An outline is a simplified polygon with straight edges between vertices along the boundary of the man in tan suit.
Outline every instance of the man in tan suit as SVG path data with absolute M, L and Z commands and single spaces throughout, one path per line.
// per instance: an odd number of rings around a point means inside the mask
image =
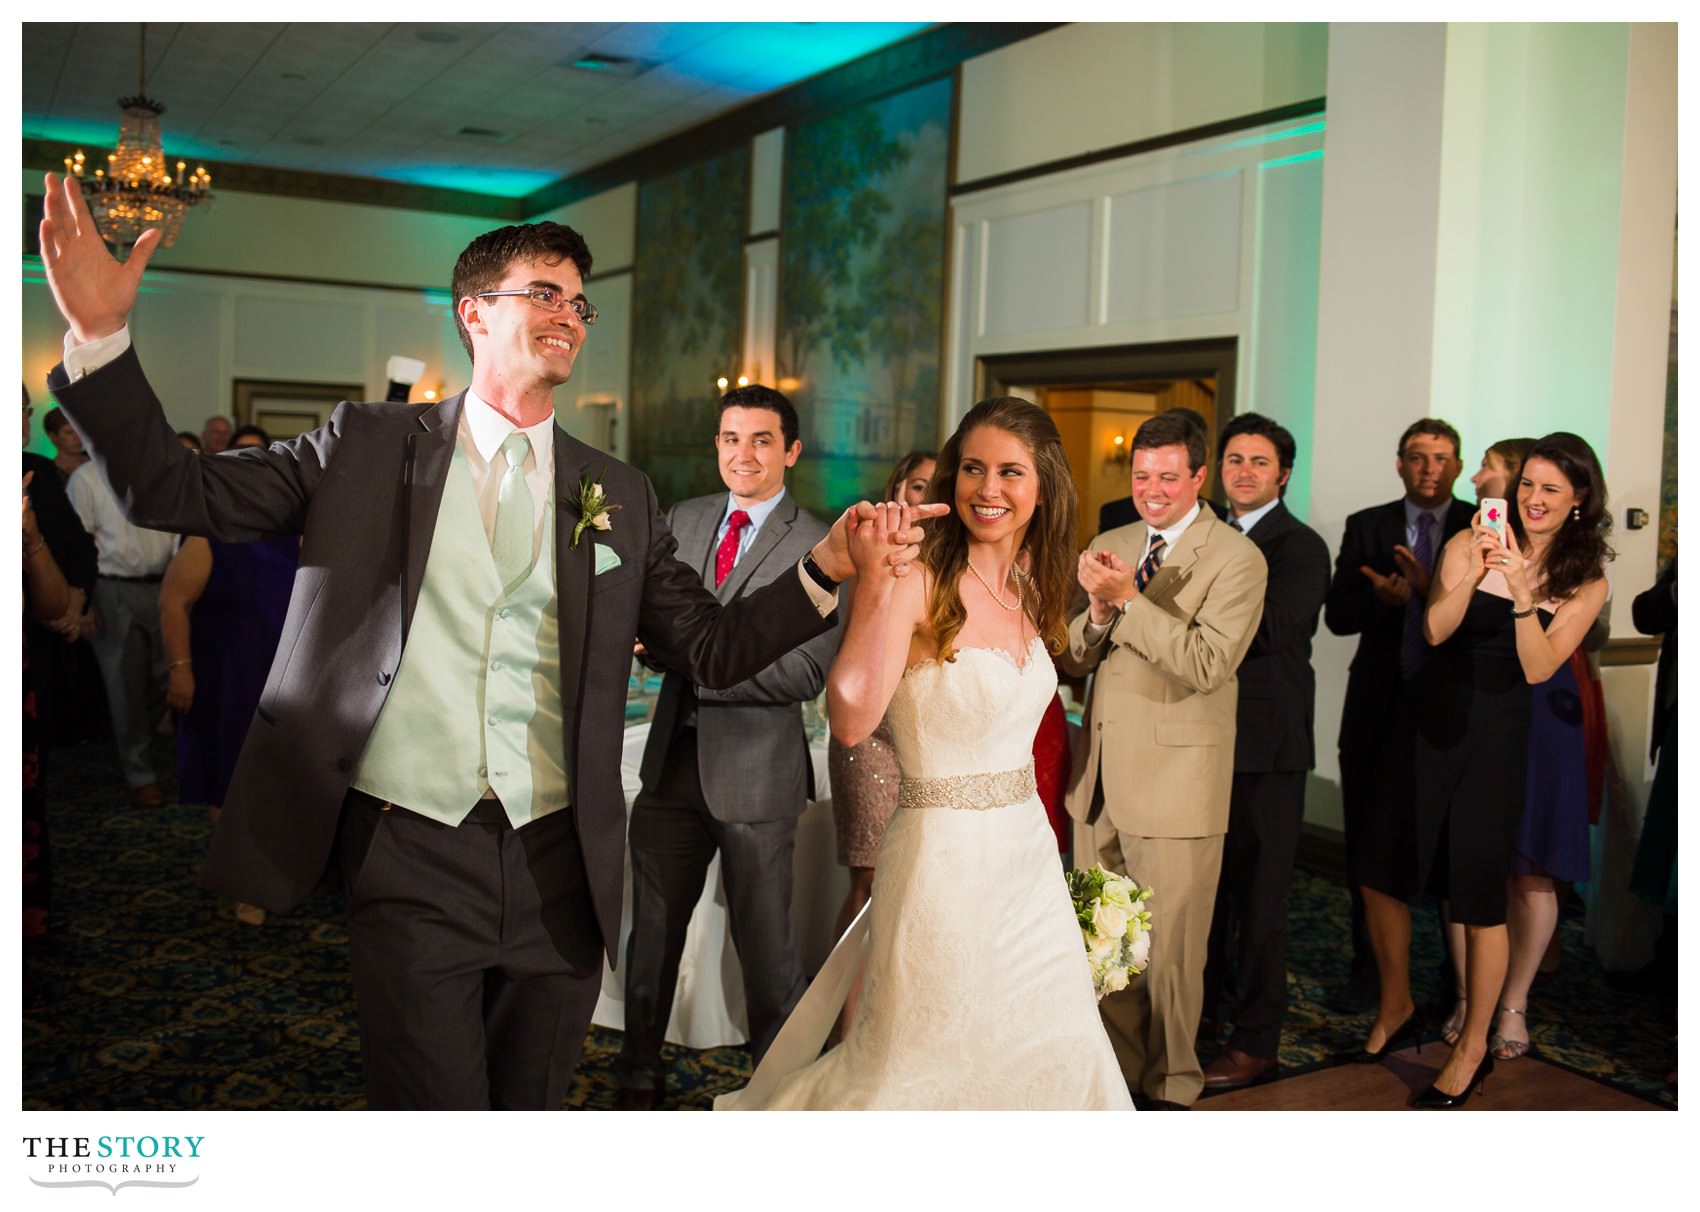
M 1267 577 L 1266 561 L 1254 545 L 1198 501 L 1206 476 L 1206 434 L 1182 417 L 1161 413 L 1143 424 L 1132 441 L 1132 495 L 1142 521 L 1101 533 L 1080 557 L 1079 577 L 1088 605 L 1071 621 L 1069 650 L 1060 661 L 1070 674 L 1094 673 L 1066 806 L 1074 820 L 1076 865 L 1097 861 L 1152 888 L 1153 945 L 1146 973 L 1101 1003 L 1105 1024 L 1135 1098 L 1143 1107 L 1187 1109 L 1204 1084 L 1195 1049 L 1208 935 L 1228 820 L 1233 768 L 1239 667 L 1260 621 Z

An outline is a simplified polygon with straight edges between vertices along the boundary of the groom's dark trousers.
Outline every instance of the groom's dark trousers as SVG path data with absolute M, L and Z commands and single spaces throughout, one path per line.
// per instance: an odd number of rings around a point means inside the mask
M 626 814 L 620 776 L 625 692 L 634 640 L 702 686 L 733 686 L 828 627 L 798 577 L 784 577 L 724 608 L 679 560 L 647 476 L 553 429 L 556 517 L 554 562 L 564 749 L 571 804 L 514 829 L 482 807 L 456 828 L 410 816 L 404 804 L 386 810 L 348 794 L 406 646 L 457 438 L 463 395 L 429 406 L 343 403 L 322 428 L 266 448 L 202 457 L 181 447 L 132 349 L 74 381 L 56 366 L 48 384 L 135 524 L 238 543 L 277 533 L 302 536 L 301 560 L 282 637 L 215 831 L 202 879 L 214 893 L 280 912 L 295 906 L 339 865 L 349 879 L 351 940 L 372 1106 L 556 1107 L 587 1027 L 602 956 L 614 959 L 620 924 Z M 575 544 L 580 479 L 596 478 L 619 509 L 611 530 L 586 530 Z

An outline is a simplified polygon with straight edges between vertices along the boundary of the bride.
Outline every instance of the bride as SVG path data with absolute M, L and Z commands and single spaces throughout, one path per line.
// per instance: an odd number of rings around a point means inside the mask
M 850 535 L 857 576 L 848 628 L 827 684 L 832 733 L 848 747 L 888 719 L 903 780 L 878 860 L 871 902 L 838 945 L 744 1089 L 716 1100 L 719 1109 L 1132 1109 L 1129 1093 L 1099 1018 L 1085 949 L 1047 819 L 1036 793 L 1031 755 L 1034 734 L 1056 687 L 1050 652 L 1066 644 L 1065 613 L 1075 585 L 1074 533 L 1077 497 L 1055 425 L 1044 411 L 1022 399 L 997 397 L 974 406 L 942 451 L 927 499 L 953 506 L 929 529 L 918 556 L 922 576 L 895 576 L 881 562 L 913 519 L 907 504 L 884 503 Z M 844 1043 L 816 1059 L 858 965 L 866 958 L 862 998 Z

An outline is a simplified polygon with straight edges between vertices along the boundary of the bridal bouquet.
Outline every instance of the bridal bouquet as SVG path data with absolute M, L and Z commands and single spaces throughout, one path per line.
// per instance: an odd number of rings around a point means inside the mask
M 1099 865 L 1087 870 L 1070 870 L 1067 879 L 1093 975 L 1094 986 L 1098 999 L 1127 987 L 1130 975 L 1142 972 L 1150 956 L 1150 912 L 1141 906 L 1152 894 L 1151 888 L 1141 889 L 1127 877 L 1107 872 Z

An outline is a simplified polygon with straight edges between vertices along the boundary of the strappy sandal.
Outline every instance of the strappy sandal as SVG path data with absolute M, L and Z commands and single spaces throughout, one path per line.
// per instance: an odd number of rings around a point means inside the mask
M 1489 1042 L 1490 1051 L 1498 1060 L 1510 1060 L 1519 1058 L 1528 1053 L 1531 1044 L 1528 1038 L 1520 1041 L 1509 1039 L 1496 1030 L 1491 1036 Z M 1516 1015 L 1525 1019 L 1525 1033 L 1528 1034 L 1525 1010 L 1500 1006 L 1498 1010 L 1499 1015 Z
M 1467 998 L 1463 993 L 1457 994 L 1453 1011 L 1443 1024 L 1440 1031 L 1441 1038 L 1450 1047 L 1456 1045 L 1461 1037 L 1467 1014 Z

